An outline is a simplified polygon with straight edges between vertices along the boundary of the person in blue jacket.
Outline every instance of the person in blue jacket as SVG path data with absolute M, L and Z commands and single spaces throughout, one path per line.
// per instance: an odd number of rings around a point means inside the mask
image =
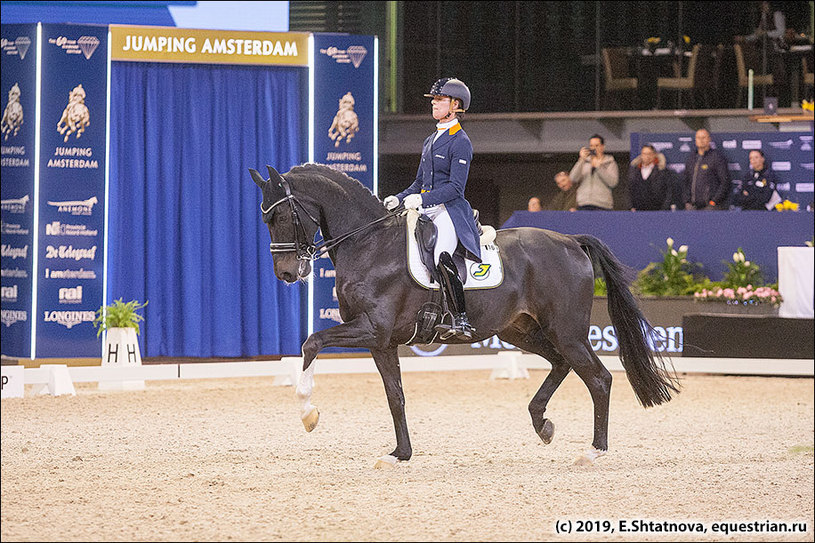
M 782 201 L 776 189 L 777 180 L 773 171 L 765 165 L 765 156 L 762 150 L 751 150 L 749 154 L 750 167 L 747 180 L 740 182 L 733 195 L 732 202 L 734 206 L 743 210 L 772 210 L 775 204 Z
M 383 202 L 387 209 L 394 209 L 402 202 L 406 209 L 415 209 L 432 219 L 438 231 L 434 257 L 445 295 L 453 316 L 452 324 L 443 323 L 436 327 L 441 339 L 471 339 L 475 333 L 466 316 L 463 284 L 452 257 L 459 243 L 464 248 L 467 257 L 477 262 L 481 261 L 479 236 L 472 209 L 464 195 L 473 153 L 472 143 L 459 123 L 458 114 L 464 112 L 469 108 L 471 97 L 468 87 L 459 79 L 447 77 L 437 80 L 425 96 L 432 99 L 432 116 L 437 121 L 436 130 L 424 141 L 420 163 L 415 180 L 408 188 L 396 195 L 386 197 Z

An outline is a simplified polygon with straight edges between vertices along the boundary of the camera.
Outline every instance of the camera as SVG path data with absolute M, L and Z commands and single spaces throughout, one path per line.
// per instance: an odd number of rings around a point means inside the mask
M 597 154 L 595 149 L 590 149 L 589 154 L 589 156 L 596 156 L 596 154 Z

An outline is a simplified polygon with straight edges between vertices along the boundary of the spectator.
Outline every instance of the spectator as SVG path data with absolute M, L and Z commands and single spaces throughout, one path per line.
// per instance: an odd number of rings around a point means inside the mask
M 709 131 L 703 128 L 697 131 L 695 135 L 696 151 L 686 160 L 683 182 L 683 202 L 686 210 L 713 209 L 728 209 L 727 201 L 731 185 L 726 159 L 718 150 L 711 148 Z
M 658 153 L 652 145 L 646 144 L 642 146 L 640 155 L 632 161 L 629 170 L 629 188 L 632 206 L 631 211 L 653 211 L 670 209 L 672 201 L 672 172 L 666 169 L 666 158 L 662 153 Z
M 569 176 L 564 170 L 556 174 L 554 178 L 559 190 L 549 203 L 547 209 L 553 211 L 577 211 L 576 195 L 577 189 L 572 182 Z
M 527 210 L 530 212 L 534 212 L 541 211 L 542 207 L 540 199 L 537 197 L 531 197 L 528 202 L 528 206 Z
M 747 180 L 740 183 L 733 197 L 733 206 L 745 210 L 771 210 L 775 204 L 782 201 L 776 189 L 777 180 L 773 171 L 765 166 L 765 154 L 760 150 L 751 150 L 749 155 L 750 168 Z
M 766 39 L 771 40 L 780 49 L 786 31 L 786 18 L 783 12 L 779 10 L 772 10 L 769 1 L 763 1 L 761 4 L 761 14 L 759 24 L 753 33 L 744 37 L 744 41 L 751 42 Z
M 589 147 L 580 148 L 578 160 L 573 167 L 569 175 L 572 182 L 577 185 L 576 198 L 577 210 L 613 210 L 613 205 L 612 189 L 617 186 L 619 179 L 619 170 L 616 162 L 613 157 L 604 154 L 604 140 L 600 135 L 594 134 L 589 141 Z

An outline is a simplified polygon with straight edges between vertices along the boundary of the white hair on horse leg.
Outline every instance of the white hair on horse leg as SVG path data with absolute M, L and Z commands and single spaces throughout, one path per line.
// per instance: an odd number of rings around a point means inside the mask
M 296 390 L 296 395 L 301 403 L 301 416 L 304 417 L 308 415 L 312 408 L 310 401 L 314 384 L 314 379 L 313 377 L 315 364 L 313 360 L 306 370 L 301 373 Z

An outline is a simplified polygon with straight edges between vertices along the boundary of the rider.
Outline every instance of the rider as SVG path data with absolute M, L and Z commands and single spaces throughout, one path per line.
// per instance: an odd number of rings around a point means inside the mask
M 464 194 L 473 152 L 471 142 L 459 123 L 459 113 L 463 113 L 469 108 L 471 95 L 467 86 L 459 79 L 447 77 L 437 80 L 425 96 L 432 99 L 432 115 L 437 122 L 436 131 L 425 140 L 416 179 L 409 187 L 397 195 L 386 197 L 383 203 L 389 210 L 397 207 L 402 200 L 406 209 L 415 209 L 430 218 L 437 227 L 438 237 L 434 252 L 434 258 L 448 303 L 453 313 L 453 325 L 441 324 L 436 327 L 441 339 L 471 339 L 475 332 L 466 315 L 463 285 L 452 256 L 460 242 L 469 258 L 481 262 L 479 237 L 473 211 Z

